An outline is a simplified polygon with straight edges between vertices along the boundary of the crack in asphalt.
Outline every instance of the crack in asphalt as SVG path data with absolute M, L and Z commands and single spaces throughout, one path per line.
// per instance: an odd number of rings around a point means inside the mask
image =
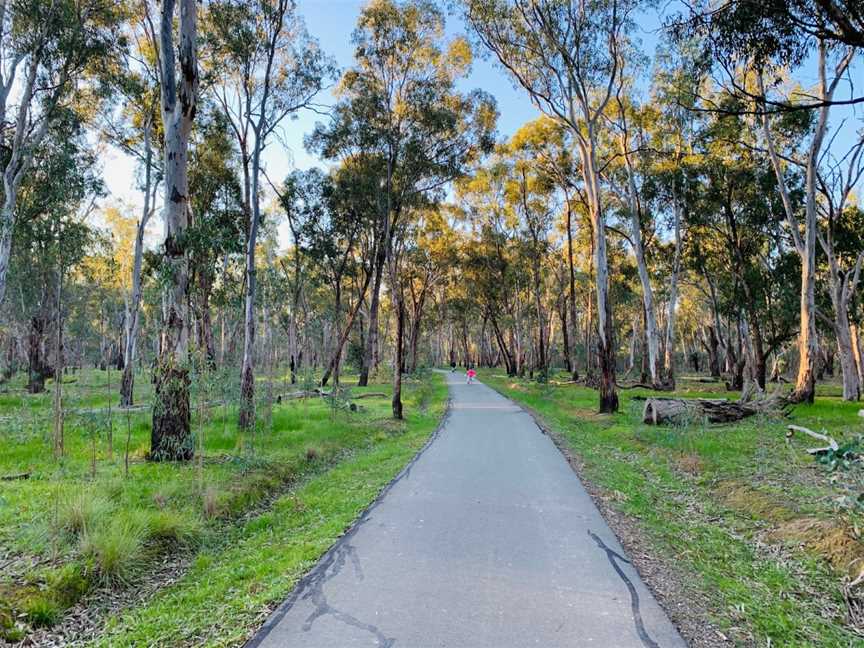
M 350 614 L 332 606 L 329 602 L 323 589 L 325 584 L 340 573 L 346 562 L 346 558 L 351 560 L 358 580 L 363 580 L 363 574 L 356 548 L 348 542 L 340 544 L 318 571 L 307 583 L 307 590 L 302 597 L 311 601 L 315 607 L 306 619 L 302 627 L 303 632 L 309 632 L 316 620 L 324 616 L 331 616 L 345 624 L 371 633 L 375 637 L 377 646 L 381 648 L 391 648 L 395 643 L 395 638 L 386 636 L 375 625 L 362 622 Z
M 639 596 L 634 585 L 618 564 L 618 560 L 631 565 L 629 560 L 608 547 L 600 538 L 589 529 L 587 533 L 605 553 L 611 565 L 618 575 L 624 582 L 630 594 L 631 600 L 631 607 L 638 636 L 643 643 L 648 648 L 660 648 L 658 644 L 652 639 L 645 628 L 641 613 Z
M 376 498 L 363 512 L 354 523 L 323 556 L 307 575 L 300 579 L 288 598 L 278 607 L 261 628 L 244 646 L 244 648 L 257 648 L 278 625 L 299 599 L 310 600 L 316 607 L 304 621 L 303 630 L 308 631 L 317 619 L 328 614 L 346 624 L 369 632 L 375 636 L 377 644 L 380 648 L 391 648 L 397 639 L 386 637 L 375 625 L 363 623 L 348 613 L 331 607 L 323 591 L 324 584 L 340 573 L 347 556 L 351 560 L 358 580 L 363 580 L 363 573 L 357 552 L 350 541 L 363 525 L 372 519 L 372 513 L 396 484 L 410 476 L 412 467 L 436 440 L 450 418 L 452 400 L 448 398 L 443 416 L 435 430 L 424 445 L 398 475 L 381 490 Z M 331 565 L 334 570 L 327 575 Z

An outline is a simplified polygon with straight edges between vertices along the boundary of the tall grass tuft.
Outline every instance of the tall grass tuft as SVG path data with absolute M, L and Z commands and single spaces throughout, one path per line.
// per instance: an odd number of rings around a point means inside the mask
M 184 512 L 167 509 L 150 512 L 147 535 L 147 541 L 169 549 L 194 549 L 200 546 L 203 534 L 203 526 L 199 518 L 188 511 Z
M 145 543 L 149 529 L 138 517 L 121 516 L 112 519 L 109 523 L 88 531 L 82 537 L 80 549 L 82 556 L 89 562 L 101 584 L 107 586 L 128 585 L 138 572 L 143 562 Z
M 110 501 L 104 496 L 88 490 L 77 490 L 69 494 L 58 503 L 56 526 L 58 530 L 75 538 L 80 537 L 102 525 L 112 512 L 113 507 Z

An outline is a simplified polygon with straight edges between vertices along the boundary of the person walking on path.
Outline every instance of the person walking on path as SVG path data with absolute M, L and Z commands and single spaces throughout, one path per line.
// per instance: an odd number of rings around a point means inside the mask
M 472 384 L 477 374 L 473 367 L 472 367 L 467 370 L 467 384 Z

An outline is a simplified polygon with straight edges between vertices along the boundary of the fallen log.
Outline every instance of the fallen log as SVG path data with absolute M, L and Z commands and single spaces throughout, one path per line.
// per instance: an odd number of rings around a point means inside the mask
M 284 400 L 288 400 L 308 398 L 319 396 L 328 396 L 330 392 L 325 392 L 320 389 L 316 388 L 311 390 L 302 390 L 291 392 L 284 394 L 277 395 L 276 400 L 279 404 Z
M 31 473 L 27 472 L 28 473 L 21 473 L 17 474 L 0 476 L 0 481 L 7 481 L 24 480 L 29 479 Z
M 647 398 L 643 411 L 643 423 L 656 425 L 682 423 L 694 420 L 706 420 L 711 423 L 723 423 L 734 422 L 761 413 L 781 415 L 785 413 L 789 400 L 784 396 L 776 394 L 747 402 L 716 399 Z
M 351 396 L 352 400 L 355 400 L 367 398 L 375 398 L 388 397 L 388 394 L 381 392 L 368 392 L 359 394 Z

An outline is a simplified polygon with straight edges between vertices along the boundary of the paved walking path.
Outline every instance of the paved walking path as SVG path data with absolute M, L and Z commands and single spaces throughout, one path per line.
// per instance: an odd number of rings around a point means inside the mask
M 438 436 L 299 585 L 248 645 L 257 648 L 312 648 L 397 647 L 502 648 L 522 646 L 624 648 L 684 647 L 684 642 L 624 556 L 621 547 L 560 452 L 521 408 L 482 384 L 465 385 L 463 374 L 447 374 L 452 402 L 450 415 Z

